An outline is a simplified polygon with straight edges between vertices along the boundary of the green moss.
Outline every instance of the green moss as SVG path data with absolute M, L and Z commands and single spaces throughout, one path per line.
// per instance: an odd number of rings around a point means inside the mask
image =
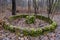
M 50 32 L 56 29 L 57 25 L 56 23 L 49 18 L 43 16 L 37 15 L 36 14 L 36 18 L 43 20 L 50 23 L 50 25 L 43 28 L 39 28 L 35 29 L 33 28 L 27 29 L 29 28 L 22 28 L 24 29 L 20 28 L 16 28 L 11 25 L 4 25 L 4 29 L 8 30 L 12 32 L 16 32 L 16 30 L 21 30 L 23 32 L 21 33 L 25 35 L 23 36 L 30 36 L 35 37 L 43 34 L 46 33 Z M 9 18 L 14 20 L 18 18 L 27 18 L 25 19 L 29 20 L 30 23 L 32 20 L 32 23 L 34 19 L 35 21 L 34 16 L 32 17 L 27 16 L 29 15 L 16 15 L 18 16 L 13 16 Z M 19 34 L 20 36 L 20 31 Z M 31 20 L 30 21 L 30 19 L 31 19 Z
M 29 35 L 29 31 L 27 29 L 23 29 L 23 33 L 26 37 L 27 36 Z
M 42 35 L 43 31 L 41 28 L 38 28 L 36 31 L 36 32 L 38 36 L 41 35 Z
M 35 16 L 26 16 L 26 23 L 31 24 L 35 22 Z

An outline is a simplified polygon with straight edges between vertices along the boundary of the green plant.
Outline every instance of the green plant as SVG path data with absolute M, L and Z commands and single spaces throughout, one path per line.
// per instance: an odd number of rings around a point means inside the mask
M 23 29 L 23 33 L 26 37 L 27 36 L 29 35 L 29 31 L 27 29 Z
M 49 18 L 43 16 L 37 15 L 36 14 L 36 18 L 43 20 L 47 22 L 47 20 L 49 24 L 50 22 L 50 25 L 42 28 L 35 28 L 37 29 L 33 28 L 26 28 L 14 27 L 13 25 L 9 25 L 5 24 L 4 27 L 4 29 L 8 30 L 12 32 L 17 32 L 15 31 L 19 30 L 18 33 L 19 36 L 21 32 L 19 31 L 21 30 L 23 35 L 26 36 L 30 36 L 35 37 L 41 35 L 45 33 L 51 32 L 55 30 L 57 26 L 56 22 L 55 22 Z M 23 18 L 21 17 L 26 18 L 26 17 L 29 18 L 29 16 L 27 15 L 16 15 L 18 16 L 14 16 L 10 17 L 13 19 L 14 17 L 14 19 L 19 18 Z M 33 15 L 33 17 L 34 17 L 34 16 Z
M 31 24 L 35 22 L 35 16 L 26 16 L 26 23 Z

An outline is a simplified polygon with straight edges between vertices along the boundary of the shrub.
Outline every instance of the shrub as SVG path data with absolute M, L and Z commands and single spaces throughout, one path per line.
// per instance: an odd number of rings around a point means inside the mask
M 26 16 L 26 23 L 31 24 L 35 22 L 35 16 Z

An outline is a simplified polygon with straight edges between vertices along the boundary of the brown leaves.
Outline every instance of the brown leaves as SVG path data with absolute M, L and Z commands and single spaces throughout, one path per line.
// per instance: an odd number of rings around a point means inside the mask
M 4 29 L 3 28 L 2 26 L 4 25 L 4 20 L 0 19 L 0 30 Z
M 0 24 L 1 26 L 5 23 L 4 20 L 0 19 Z

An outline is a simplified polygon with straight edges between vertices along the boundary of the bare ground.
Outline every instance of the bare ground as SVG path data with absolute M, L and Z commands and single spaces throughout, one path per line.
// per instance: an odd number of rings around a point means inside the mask
M 6 30 L 2 29 L 0 31 L 0 40 L 6 40 L 4 39 L 9 40 L 29 40 L 27 39 L 32 40 L 60 40 L 60 14 L 55 15 L 57 14 L 55 14 L 53 18 L 53 20 L 57 22 L 58 26 L 55 31 L 56 32 L 48 33 L 47 35 L 43 35 L 39 37 L 22 37 L 18 36 L 14 33 L 12 33 Z M 4 18 L 4 19 L 10 16 L 11 16 L 11 11 L 10 13 L 7 9 L 6 12 L 0 13 L 0 19 Z M 45 15 L 45 14 L 44 13 L 44 15 Z

